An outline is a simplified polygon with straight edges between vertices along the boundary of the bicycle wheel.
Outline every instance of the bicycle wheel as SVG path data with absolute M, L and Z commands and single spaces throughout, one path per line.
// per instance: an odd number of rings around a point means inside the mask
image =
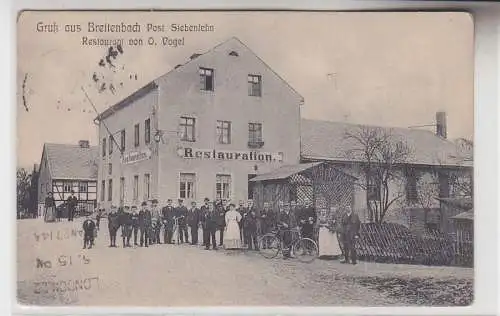
M 276 235 L 272 234 L 267 234 L 258 239 L 259 251 L 259 253 L 264 257 L 268 259 L 271 259 L 277 256 L 279 252 L 280 248 L 280 241 L 279 239 Z
M 295 257 L 300 261 L 305 263 L 309 263 L 315 260 L 318 255 L 319 251 L 318 247 L 315 241 L 311 239 L 307 238 L 302 238 L 296 242 L 293 246 L 292 250 L 294 258 Z

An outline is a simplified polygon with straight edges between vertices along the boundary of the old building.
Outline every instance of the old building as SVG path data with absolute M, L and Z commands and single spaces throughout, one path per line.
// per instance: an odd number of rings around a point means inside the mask
M 236 38 L 232 38 L 202 54 L 193 54 L 188 61 L 153 81 L 103 112 L 97 118 L 99 126 L 99 169 L 98 173 L 99 199 L 105 206 L 127 204 L 137 204 L 144 200 L 155 198 L 164 204 L 168 198 L 202 201 L 204 197 L 236 200 L 249 198 L 252 191 L 248 180 L 258 174 L 268 172 L 283 165 L 300 163 L 300 107 L 304 100 L 300 95 L 246 46 Z
M 73 190 L 79 201 L 78 209 L 83 210 L 92 210 L 96 206 L 97 196 L 97 161 L 98 149 L 94 146 L 90 146 L 88 141 L 82 140 L 78 145 L 62 144 L 52 144 L 48 143 L 44 144 L 38 175 L 38 211 L 40 216 L 43 212 L 44 203 L 48 192 L 53 192 L 53 196 L 56 202 L 56 207 L 64 203 Z
M 397 222 L 416 229 L 425 228 L 439 228 L 442 221 L 438 198 L 457 196 L 470 196 L 472 192 L 473 163 L 472 154 L 446 138 L 446 115 L 439 111 L 436 116 L 435 132 L 419 129 L 382 127 L 312 120 L 302 120 L 301 129 L 301 162 L 328 161 L 339 169 L 358 178 L 355 193 L 355 207 L 364 220 L 375 220 L 374 215 L 370 214 L 368 205 L 372 204 L 373 208 L 387 208 L 383 220 Z M 367 163 L 367 149 L 385 153 L 387 157 L 371 157 L 371 162 Z M 372 181 L 367 181 L 367 171 L 369 163 L 375 174 Z M 406 147 L 407 151 L 398 149 L 401 144 Z M 398 152 L 402 152 L 399 157 L 395 158 Z M 382 181 L 384 177 L 388 178 L 387 182 Z

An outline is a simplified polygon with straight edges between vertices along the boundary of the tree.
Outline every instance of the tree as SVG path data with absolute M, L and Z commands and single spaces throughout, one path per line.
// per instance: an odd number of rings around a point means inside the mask
M 17 193 L 17 210 L 18 214 L 29 206 L 30 200 L 31 178 L 31 175 L 23 168 L 18 168 L 16 173 Z
M 473 177 L 473 169 L 469 168 L 463 172 L 457 172 L 451 173 L 450 178 L 450 184 L 454 190 L 453 194 L 462 196 L 473 197 L 473 188 L 474 184 Z M 451 156 L 453 158 L 460 164 L 469 164 L 473 162 L 473 141 L 465 138 L 460 138 L 455 141 L 456 150 L 456 154 Z
M 375 127 L 361 126 L 355 132 L 346 131 L 345 136 L 345 140 L 354 142 L 354 148 L 344 153 L 352 159 L 360 161 L 362 174 L 365 178 L 357 184 L 367 191 L 366 198 L 366 202 L 368 210 L 369 220 L 378 223 L 382 222 L 385 215 L 392 205 L 404 196 L 404 190 L 400 190 L 404 183 L 404 174 L 400 166 L 407 163 L 408 159 L 412 152 L 405 140 L 392 134 L 392 130 Z M 393 183 L 398 183 L 395 189 L 391 189 Z

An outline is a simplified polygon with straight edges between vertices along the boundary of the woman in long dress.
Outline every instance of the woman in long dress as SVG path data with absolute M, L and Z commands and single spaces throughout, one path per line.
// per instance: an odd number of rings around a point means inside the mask
M 342 254 L 336 232 L 334 227 L 336 226 L 335 219 L 332 220 L 332 224 L 330 224 L 328 220 L 326 215 L 326 211 L 322 211 L 320 218 L 319 225 L 319 238 L 318 236 L 319 257 L 322 259 L 338 259 Z
M 52 192 L 49 192 L 48 195 L 45 200 L 45 212 L 44 221 L 47 222 L 54 222 L 55 220 L 55 211 L 56 213 L 55 206 L 55 200 L 54 200 Z
M 226 224 L 224 236 L 224 240 L 223 244 L 226 249 L 240 249 L 242 248 L 240 236 L 239 222 L 241 221 L 242 217 L 240 213 L 235 210 L 235 204 L 230 204 L 229 210 L 225 215 L 225 222 Z

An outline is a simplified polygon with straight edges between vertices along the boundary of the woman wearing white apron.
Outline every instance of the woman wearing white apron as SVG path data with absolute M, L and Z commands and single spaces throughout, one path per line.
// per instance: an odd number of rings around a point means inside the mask
M 238 249 L 242 248 L 240 236 L 239 222 L 241 221 L 242 217 L 240 213 L 235 210 L 235 205 L 230 203 L 230 209 L 225 215 L 225 224 L 226 222 L 224 237 L 224 245 L 226 249 Z
M 44 221 L 47 222 L 54 222 L 55 220 L 55 212 L 56 214 L 55 205 L 55 200 L 54 200 L 52 192 L 49 192 L 48 195 L 45 200 L 45 208 Z
M 320 215 L 319 222 L 319 238 L 318 236 L 319 258 L 322 259 L 338 259 L 342 254 L 338 240 L 337 235 L 334 228 L 335 226 L 335 219 L 332 224 L 329 223 L 326 210 L 322 210 Z M 332 207 L 331 212 L 336 212 Z

